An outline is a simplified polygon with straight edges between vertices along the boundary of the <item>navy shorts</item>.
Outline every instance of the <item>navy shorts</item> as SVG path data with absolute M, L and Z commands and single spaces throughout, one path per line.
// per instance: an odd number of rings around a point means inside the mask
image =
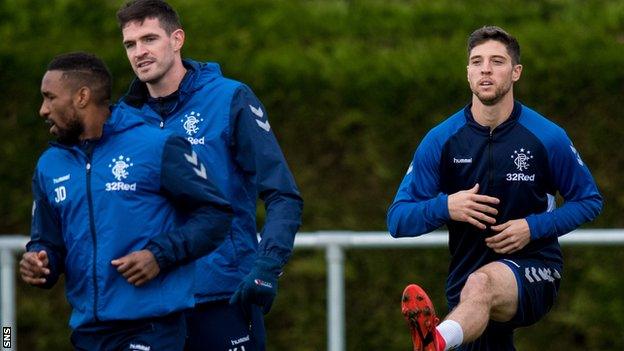
M 74 330 L 71 335 L 71 341 L 75 351 L 158 351 L 162 350 L 171 351 L 181 351 L 184 347 L 186 328 L 183 312 L 176 312 L 163 317 L 147 318 L 149 319 L 100 322 Z
M 262 311 L 259 306 L 253 306 L 251 316 L 246 315 L 242 308 L 238 304 L 230 305 L 228 299 L 200 304 L 186 312 L 187 332 L 187 341 L 185 351 L 202 351 L 206 350 L 217 351 L 264 351 L 266 337 Z
M 517 328 L 532 325 L 542 318 L 552 307 L 557 296 L 562 274 L 562 269 L 560 265 L 551 264 L 539 259 L 515 259 L 503 259 L 498 261 L 508 266 L 514 273 L 518 287 L 518 309 L 515 316 L 509 322 L 500 322 L 490 321 L 483 334 L 474 342 L 462 346 L 457 350 L 484 351 L 511 351 L 515 350 L 513 343 L 513 331 Z

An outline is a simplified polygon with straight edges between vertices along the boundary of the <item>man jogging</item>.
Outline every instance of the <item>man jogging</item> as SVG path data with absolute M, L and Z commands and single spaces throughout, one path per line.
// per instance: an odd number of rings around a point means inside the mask
M 183 350 L 186 332 L 182 311 L 194 305 L 192 274 L 194 270 L 193 260 L 210 252 L 221 244 L 229 231 L 233 211 L 211 179 L 210 173 L 186 140 L 148 125 L 142 120 L 117 110 L 111 115 L 109 107 L 111 84 L 110 73 L 102 61 L 92 55 L 81 53 L 59 55 L 50 63 L 41 83 L 43 102 L 39 112 L 50 126 L 50 132 L 59 138 L 40 156 L 33 179 L 33 202 L 31 239 L 20 263 L 20 272 L 24 282 L 47 289 L 55 284 L 60 274 L 65 273 L 66 296 L 72 307 L 70 322 L 72 344 L 76 350 Z
M 562 255 L 557 238 L 594 219 L 602 208 L 602 198 L 589 170 L 563 129 L 514 99 L 513 86 L 520 78 L 522 71 L 518 41 L 500 28 L 491 26 L 478 29 L 469 36 L 467 76 L 472 95 L 472 102 L 430 131 L 421 142 L 388 213 L 388 228 L 393 237 L 417 236 L 447 225 L 449 232 L 449 248 L 452 256 L 446 290 L 450 313 L 439 326 L 432 303 L 420 286 L 410 284 L 403 293 L 402 311 L 410 327 L 414 350 L 513 350 L 513 329 L 537 323 L 550 309 L 556 298 L 563 271 Z M 557 192 L 564 198 L 563 206 L 556 208 L 555 196 Z
M 239 82 L 223 77 L 216 63 L 202 63 L 182 58 L 181 51 L 186 37 L 177 14 L 166 2 L 158 0 L 138 0 L 127 3 L 117 13 L 127 56 L 137 78 L 117 107 L 126 113 L 142 117 L 149 123 L 183 136 L 192 143 L 199 158 L 218 171 L 215 175 L 216 182 L 233 206 L 234 214 L 232 228 L 223 245 L 213 253 L 199 260 L 197 273 L 195 277 L 197 306 L 188 313 L 187 321 L 189 332 L 187 350 L 225 350 L 229 349 L 264 350 L 265 338 L 263 314 L 268 312 L 277 293 L 278 279 L 292 252 L 295 234 L 301 223 L 302 199 L 269 123 L 267 112 L 250 88 Z M 256 203 L 258 198 L 264 201 L 266 212 L 264 227 L 260 231 L 261 240 L 258 244 L 256 221 Z

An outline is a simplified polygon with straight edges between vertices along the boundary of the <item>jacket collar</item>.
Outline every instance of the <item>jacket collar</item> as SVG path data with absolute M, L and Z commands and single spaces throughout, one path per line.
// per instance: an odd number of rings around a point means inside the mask
M 207 83 L 217 78 L 222 76 L 219 65 L 215 63 L 202 63 L 185 58 L 182 62 L 187 71 L 177 91 L 162 99 L 174 98 L 181 102 L 185 101 L 196 91 L 200 89 Z M 146 84 L 135 77 L 128 91 L 121 101 L 135 108 L 140 108 L 149 101 L 150 97 Z
M 492 132 L 496 132 L 498 134 L 503 131 L 507 130 L 514 126 L 517 122 L 522 112 L 522 104 L 518 101 L 514 99 L 514 105 L 510 115 L 508 119 L 494 129 Z M 464 113 L 468 125 L 481 133 L 490 134 L 490 127 L 480 125 L 475 119 L 471 111 L 472 103 L 469 103 L 464 109 Z

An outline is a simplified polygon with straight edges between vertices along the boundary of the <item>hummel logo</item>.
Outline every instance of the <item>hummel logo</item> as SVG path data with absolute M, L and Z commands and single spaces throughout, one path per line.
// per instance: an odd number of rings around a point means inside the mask
M 557 279 L 561 279 L 561 275 L 555 268 L 552 272 L 550 268 L 544 268 L 527 267 L 525 270 L 525 277 L 530 283 L 539 282 L 543 280 L 546 281 L 553 282 Z
M 240 344 L 244 342 L 248 342 L 250 340 L 250 336 L 248 335 L 245 336 L 240 338 L 239 338 L 236 340 L 230 340 L 232 345 L 236 345 Z
M 66 181 L 70 179 L 70 174 L 67 174 L 67 175 L 56 178 L 53 179 L 53 183 L 56 184 Z
M 129 350 L 144 351 L 149 351 L 151 350 L 151 346 L 139 344 L 130 343 L 129 348 L 131 349 Z
M 267 282 L 260 279 L 255 279 L 254 282 L 257 285 L 269 288 L 271 288 L 274 286 L 269 282 Z
M 191 155 L 185 153 L 184 155 L 187 161 L 193 165 L 193 169 L 197 175 L 204 179 L 207 179 L 207 175 L 206 170 L 204 166 L 201 162 L 199 162 L 197 155 L 195 151 L 194 152 L 193 150 Z
M 261 121 L 256 119 L 256 122 L 261 128 L 267 132 L 269 132 L 271 127 L 268 121 L 268 120 L 264 122 Z
M 571 145 L 569 145 L 570 148 L 573 153 L 576 157 L 577 161 L 580 166 L 583 166 L 583 162 L 580 156 L 580 155 L 576 149 Z
M 256 108 L 250 104 L 249 106 L 252 112 L 253 113 L 260 118 L 262 118 L 264 115 L 264 113 L 260 105 L 258 108 Z

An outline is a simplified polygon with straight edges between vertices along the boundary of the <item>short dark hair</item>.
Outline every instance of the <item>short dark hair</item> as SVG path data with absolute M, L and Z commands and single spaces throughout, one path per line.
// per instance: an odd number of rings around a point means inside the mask
M 89 87 L 92 91 L 94 102 L 99 105 L 109 104 L 111 98 L 112 82 L 112 77 L 110 72 L 104 62 L 96 56 L 92 54 L 83 52 L 74 52 L 57 55 L 48 65 L 47 71 L 62 71 L 64 79 L 70 80 L 73 89 L 78 89 L 83 86 Z
M 500 42 L 505 45 L 506 49 L 512 60 L 512 64 L 516 65 L 520 63 L 520 47 L 517 39 L 509 34 L 501 28 L 496 26 L 485 26 L 476 30 L 469 36 L 467 48 L 469 57 L 473 48 L 489 40 L 494 40 Z
M 138 21 L 141 23 L 148 18 L 155 18 L 159 20 L 161 26 L 165 31 L 169 35 L 178 29 L 182 28 L 179 17 L 175 10 L 167 3 L 161 0 L 133 0 L 128 2 L 121 8 L 117 11 L 117 18 L 120 28 L 123 29 L 130 21 Z

